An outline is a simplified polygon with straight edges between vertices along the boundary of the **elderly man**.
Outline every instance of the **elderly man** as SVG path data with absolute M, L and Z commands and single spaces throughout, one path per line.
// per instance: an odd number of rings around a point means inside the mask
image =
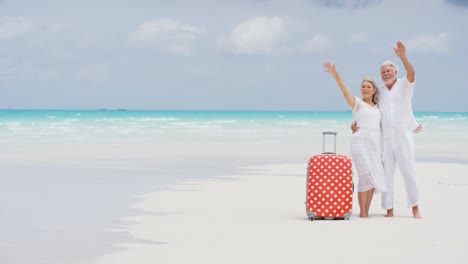
M 420 204 L 419 193 L 416 179 L 415 162 L 415 150 L 413 136 L 413 132 L 419 132 L 422 128 L 414 119 L 412 108 L 412 99 L 415 82 L 415 70 L 406 55 L 406 48 L 402 42 L 398 41 L 397 46 L 394 50 L 396 55 L 400 58 L 406 71 L 406 76 L 400 79 L 396 78 L 399 72 L 398 66 L 394 63 L 390 61 L 384 62 L 381 66 L 381 77 L 386 86 L 379 88 L 379 104 L 382 114 L 383 156 L 385 175 L 387 182 L 387 192 L 382 194 L 382 207 L 387 210 L 387 217 L 392 217 L 394 214 L 393 208 L 394 194 L 394 174 L 397 163 L 403 178 L 406 190 L 407 200 L 408 207 L 412 207 L 412 211 L 414 218 L 421 218 L 418 205 Z M 352 130 L 356 131 L 359 127 L 353 123 Z

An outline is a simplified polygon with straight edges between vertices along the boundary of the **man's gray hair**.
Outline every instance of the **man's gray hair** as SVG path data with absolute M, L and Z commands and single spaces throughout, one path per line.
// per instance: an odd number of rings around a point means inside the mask
M 386 61 L 381 64 L 381 68 L 385 66 L 390 66 L 394 68 L 396 71 L 398 76 L 399 70 L 399 68 L 397 64 L 393 62 L 388 60 L 389 61 Z

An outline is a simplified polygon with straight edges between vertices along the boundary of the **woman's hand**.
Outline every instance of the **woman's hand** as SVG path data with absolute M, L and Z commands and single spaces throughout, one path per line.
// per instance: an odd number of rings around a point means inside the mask
M 335 65 L 329 62 L 325 62 L 327 63 L 324 63 L 323 67 L 324 71 L 325 71 L 331 74 L 332 76 L 337 77 L 338 75 L 338 71 L 336 69 Z
M 422 125 L 418 125 L 418 127 L 412 131 L 415 133 L 420 133 L 423 129 Z

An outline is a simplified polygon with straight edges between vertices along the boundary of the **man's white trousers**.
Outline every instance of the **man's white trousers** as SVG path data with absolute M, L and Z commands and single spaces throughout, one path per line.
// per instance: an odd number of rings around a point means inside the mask
M 382 207 L 385 209 L 389 209 L 393 208 L 394 196 L 394 177 L 396 165 L 398 165 L 398 167 L 402 176 L 406 191 L 407 201 L 407 206 L 412 207 L 418 205 L 420 202 L 416 178 L 415 163 L 415 149 L 414 145 L 413 132 L 408 130 L 406 131 L 402 131 L 392 128 L 392 135 L 384 134 L 384 151 L 383 155 L 385 176 L 387 181 L 387 192 L 382 193 Z

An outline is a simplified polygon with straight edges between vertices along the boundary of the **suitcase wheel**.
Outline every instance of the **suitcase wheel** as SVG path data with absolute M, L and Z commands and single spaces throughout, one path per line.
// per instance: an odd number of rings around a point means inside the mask
M 316 219 L 313 217 L 308 218 L 311 220 L 309 221 L 314 221 Z

